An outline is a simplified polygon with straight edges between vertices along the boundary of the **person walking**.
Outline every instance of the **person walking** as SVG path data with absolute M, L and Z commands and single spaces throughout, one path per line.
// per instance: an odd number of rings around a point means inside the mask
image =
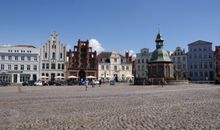
M 87 91 L 89 81 L 87 79 L 85 82 L 85 91 Z
M 163 77 L 161 80 L 162 89 L 163 87 L 163 86 L 165 83 L 165 81 Z
M 101 87 L 102 82 L 100 78 L 99 83 L 99 87 Z

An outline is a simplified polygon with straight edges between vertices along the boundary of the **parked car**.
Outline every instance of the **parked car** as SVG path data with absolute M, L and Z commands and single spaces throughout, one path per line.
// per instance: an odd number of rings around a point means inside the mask
M 95 80 L 95 85 L 99 85 L 100 83 L 100 81 L 99 80 Z
M 110 85 L 115 85 L 115 80 L 110 80 Z
M 42 86 L 43 85 L 42 81 L 38 80 L 40 81 L 36 81 L 34 84 L 34 86 Z
M 67 81 L 61 80 L 56 80 L 58 81 L 54 81 L 54 83 L 56 86 L 67 85 Z
M 27 80 L 29 81 L 24 81 L 22 84 L 22 86 L 34 86 L 35 81 L 33 80 Z
M 50 85 L 54 85 L 56 83 L 53 81 L 48 81 L 47 84 Z
M 10 83 L 5 81 L 0 81 L 0 86 L 6 86 L 10 85 Z

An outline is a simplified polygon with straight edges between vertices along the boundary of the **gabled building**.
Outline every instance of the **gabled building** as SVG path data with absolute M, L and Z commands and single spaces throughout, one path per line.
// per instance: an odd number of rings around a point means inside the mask
M 40 48 L 41 59 L 40 64 L 40 79 L 56 80 L 57 76 L 60 79 L 64 79 L 65 77 L 64 78 L 66 71 L 65 63 L 66 61 L 66 48 L 64 44 L 59 41 L 58 35 L 56 32 L 52 32 L 52 33 L 50 36 L 50 40 L 46 43 Z
M 67 71 L 66 78 L 69 79 L 68 77 L 71 76 L 75 76 L 79 78 L 79 79 L 83 79 L 85 80 L 87 76 L 92 76 L 97 77 L 97 52 L 92 50 L 92 49 L 93 48 L 89 47 L 89 41 L 82 41 L 79 39 L 76 46 L 74 46 L 74 51 L 70 50 L 67 52 L 67 56 L 68 62 L 66 63 L 67 67 Z
M 184 49 L 182 49 L 179 47 L 177 47 L 175 51 L 171 54 L 172 61 L 174 62 L 175 77 L 178 81 L 179 80 L 187 79 L 187 74 L 188 76 L 187 69 L 188 71 L 187 66 L 187 55 Z
M 135 64 L 136 66 L 135 65 L 136 70 L 136 74 L 135 77 L 138 78 L 144 78 L 148 79 L 148 62 L 150 57 L 150 53 L 148 48 L 145 48 L 141 49 L 140 53 L 137 53 L 136 56 Z
M 193 81 L 199 81 L 214 80 L 215 78 L 215 74 L 214 57 L 214 53 L 212 50 L 212 43 L 210 42 L 199 40 L 188 44 L 188 49 L 189 51 L 187 57 L 188 55 L 188 62 L 187 60 L 188 66 L 189 79 Z
M 114 79 L 116 81 L 125 81 L 133 78 L 132 71 L 132 63 L 131 63 L 127 61 L 125 56 L 123 56 L 117 52 L 113 51 L 114 52 L 101 52 L 98 56 L 98 79 L 107 80 Z

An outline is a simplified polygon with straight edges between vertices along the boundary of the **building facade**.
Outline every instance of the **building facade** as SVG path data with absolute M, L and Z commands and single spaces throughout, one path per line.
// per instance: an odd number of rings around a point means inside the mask
M 66 57 L 66 49 L 65 45 L 61 43 L 56 32 L 52 32 L 51 37 L 50 35 L 50 40 L 41 47 L 40 50 L 41 57 L 40 64 L 40 75 L 39 79 L 45 79 L 52 80 L 56 80 L 56 78 L 64 79 L 65 77 L 66 69 L 65 65 Z
M 141 49 L 140 53 L 138 53 L 136 54 L 136 58 L 135 63 L 136 73 L 135 77 L 138 78 L 148 78 L 148 63 L 150 55 L 149 50 L 148 48 L 144 48 L 142 49 Z
M 216 69 L 215 73 L 216 83 L 218 83 L 219 85 L 220 81 L 220 46 L 216 46 L 215 49 L 215 54 L 214 52 L 215 60 L 215 65 Z
M 125 57 L 121 55 L 117 52 L 113 51 L 114 52 L 101 52 L 98 56 L 98 79 L 107 80 L 114 79 L 116 81 L 125 81 L 133 78 L 132 71 L 132 63 L 128 62 L 127 63 L 126 57 Z
M 79 78 L 79 79 L 83 79 L 85 80 L 87 76 L 93 76 L 97 78 L 97 52 L 92 50 L 91 46 L 90 48 L 89 45 L 89 41 L 81 41 L 79 38 L 77 45 L 75 46 L 73 51 L 69 50 L 67 53 L 67 57 L 68 61 L 66 65 L 67 67 L 67 75 L 66 73 L 67 80 L 69 76 L 75 76 Z
M 37 80 L 39 76 L 39 67 L 40 49 L 33 47 L 35 46 L 29 45 L 17 45 L 13 46 L 5 47 L 1 46 L 0 49 L 0 81 L 4 81 L 12 83 L 21 83 L 28 80 Z
M 214 80 L 215 76 L 214 56 L 214 52 L 212 50 L 212 43 L 210 42 L 199 40 L 188 44 L 188 49 L 189 51 L 187 56 L 188 62 L 187 60 L 188 65 L 188 69 L 189 79 L 195 81 L 212 80 Z
M 175 51 L 171 54 L 172 61 L 174 62 L 175 77 L 178 81 L 179 80 L 187 79 L 187 74 L 188 76 L 187 72 L 188 68 L 187 70 L 187 55 L 184 49 L 182 49 L 179 47 L 177 47 Z
M 150 57 L 150 59 L 148 65 L 148 70 L 149 74 L 148 74 L 150 81 L 152 81 L 153 84 L 157 84 L 161 82 L 158 82 L 163 80 L 163 79 L 167 80 L 172 79 L 174 79 L 174 68 L 173 61 L 171 59 L 169 53 L 168 55 L 168 51 L 163 48 L 163 41 L 164 41 L 160 33 L 158 33 L 155 41 L 156 43 L 156 48 L 152 53 Z

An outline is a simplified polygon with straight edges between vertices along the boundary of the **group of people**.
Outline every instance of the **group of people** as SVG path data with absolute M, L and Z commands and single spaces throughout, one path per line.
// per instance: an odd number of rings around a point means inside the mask
M 85 80 L 85 88 L 86 92 L 89 85 L 89 80 Z M 94 86 L 97 85 L 95 81 L 96 80 L 91 80 L 90 85 L 91 83 L 92 87 L 96 87 Z M 100 80 L 98 80 L 98 84 L 100 88 L 101 87 L 102 81 Z

